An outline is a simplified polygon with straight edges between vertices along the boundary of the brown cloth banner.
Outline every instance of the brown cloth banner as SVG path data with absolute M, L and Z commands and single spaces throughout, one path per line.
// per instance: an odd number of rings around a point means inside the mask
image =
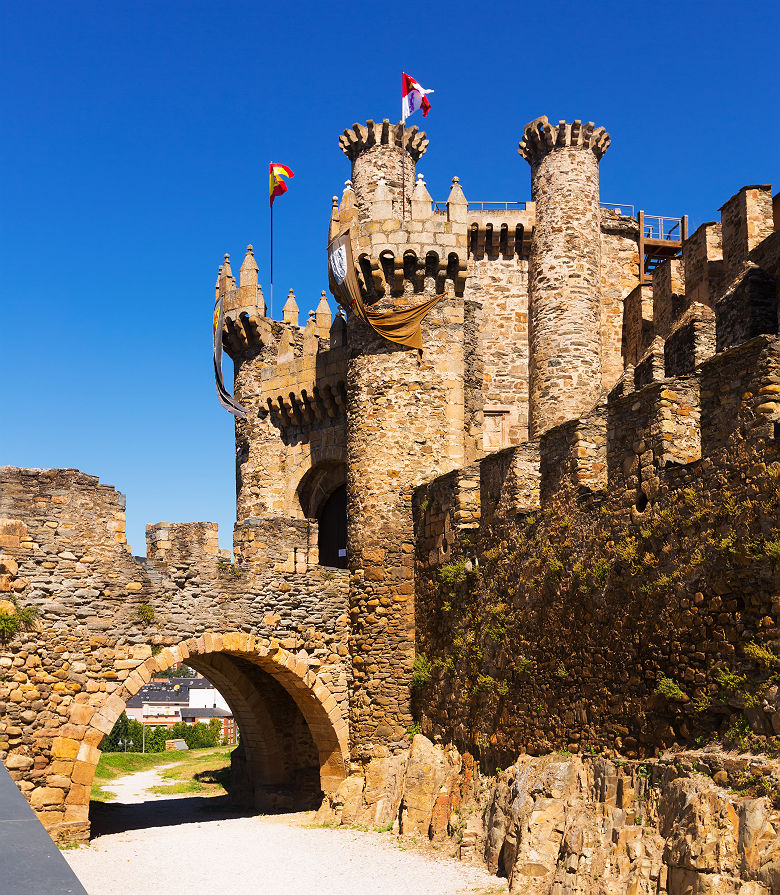
M 363 301 L 355 270 L 351 246 L 349 229 L 333 239 L 328 246 L 328 255 L 329 267 L 334 287 L 334 294 L 341 305 L 352 310 L 381 336 L 391 342 L 422 351 L 421 322 L 430 310 L 443 296 L 437 296 L 415 307 L 378 312 L 366 307 Z

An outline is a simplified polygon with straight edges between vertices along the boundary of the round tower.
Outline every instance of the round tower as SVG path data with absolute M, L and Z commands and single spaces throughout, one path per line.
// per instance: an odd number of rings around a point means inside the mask
M 388 188 L 391 200 L 399 210 L 403 192 L 408 203 L 411 198 L 415 183 L 416 163 L 426 151 L 428 143 L 425 133 L 419 131 L 417 127 L 404 128 L 402 123 L 391 124 L 387 118 L 378 123 L 368 119 L 366 126 L 356 123 L 339 137 L 339 145 L 350 160 L 352 168 L 351 178 L 360 221 L 369 218 L 377 186 L 382 179 Z
M 408 745 L 406 730 L 412 725 L 411 686 L 415 649 L 413 488 L 464 464 L 464 305 L 449 272 L 447 285 L 424 273 L 427 249 L 441 251 L 432 227 L 430 233 L 417 228 L 413 250 L 405 239 L 386 244 L 396 249 L 388 267 L 393 273 L 371 307 L 382 310 L 418 304 L 441 288 L 443 296 L 422 321 L 422 353 L 385 340 L 353 312 L 347 314 L 348 364 L 346 382 L 347 450 L 347 553 L 350 572 L 349 616 L 352 675 L 349 692 L 351 749 L 354 757 L 373 746 L 401 750 Z M 338 140 L 352 164 L 352 186 L 341 205 L 339 226 L 356 205 L 362 230 L 355 239 L 368 232 L 367 224 L 395 218 L 388 239 L 401 232 L 401 164 L 403 158 L 408 224 L 416 201 L 430 209 L 430 200 L 420 200 L 421 185 L 412 201 L 417 162 L 429 143 L 417 129 L 369 121 L 366 126 L 356 124 Z M 447 243 L 448 251 L 455 255 L 455 243 Z M 408 252 L 422 263 L 410 264 Z
M 550 125 L 546 116 L 527 124 L 518 151 L 531 165 L 532 200 L 536 203 L 536 218 L 529 265 L 529 435 L 533 440 L 556 425 L 584 414 L 597 402 L 601 389 L 600 337 L 600 289 L 601 243 L 599 181 L 599 162 L 611 140 L 606 130 L 578 120 Z

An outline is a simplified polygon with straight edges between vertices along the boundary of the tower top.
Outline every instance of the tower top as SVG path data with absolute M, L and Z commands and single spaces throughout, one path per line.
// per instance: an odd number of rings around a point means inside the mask
M 339 138 L 339 146 L 352 162 L 362 152 L 375 146 L 394 146 L 405 149 L 415 163 L 426 152 L 429 142 L 425 134 L 415 126 L 405 129 L 403 123 L 391 124 L 388 118 L 381 122 L 367 121 L 366 126 L 356 123 L 350 128 L 346 129 Z
M 550 125 L 547 116 L 542 116 L 527 124 L 518 148 L 518 153 L 532 165 L 538 162 L 551 151 L 562 148 L 577 148 L 590 149 L 599 161 L 610 145 L 610 136 L 603 127 L 596 128 L 592 121 L 583 125 L 582 120 L 576 120 L 570 124 L 562 120 L 556 125 Z

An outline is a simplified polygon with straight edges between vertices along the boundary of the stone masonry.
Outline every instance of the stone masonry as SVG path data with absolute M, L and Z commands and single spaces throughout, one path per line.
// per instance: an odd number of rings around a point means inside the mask
M 2 468 L 0 478 L 0 609 L 7 638 L 0 645 L 0 756 L 53 835 L 69 840 L 87 836 L 89 789 L 101 742 L 128 700 L 153 673 L 185 659 L 217 683 L 236 713 L 243 743 L 234 754 L 234 797 L 262 806 L 301 805 L 337 791 L 353 764 L 404 753 L 416 724 L 490 761 L 555 744 L 580 749 L 598 742 L 639 755 L 717 728 L 725 711 L 709 668 L 725 663 L 749 682 L 759 679 L 740 649 L 745 640 L 772 650 L 777 619 L 777 509 L 766 509 L 780 461 L 780 381 L 777 364 L 779 202 L 766 185 L 744 187 L 645 282 L 637 218 L 600 206 L 598 166 L 611 140 L 603 127 L 538 119 L 525 127 L 519 152 L 531 165 L 531 202 L 472 202 L 455 176 L 445 202 L 433 202 L 419 166 L 429 146 L 425 133 L 386 121 L 352 125 L 338 140 L 350 163 L 350 179 L 330 207 L 329 236 L 349 229 L 362 297 L 378 311 L 440 298 L 423 322 L 421 354 L 383 341 L 349 311 L 333 314 L 324 291 L 306 322 L 291 290 L 278 321 L 269 318 L 251 245 L 235 280 L 228 255 L 219 268 L 215 292 L 225 303 L 224 343 L 236 369 L 234 391 L 249 417 L 236 422 L 236 521 L 232 559 L 218 550 L 216 526 L 206 523 L 148 525 L 147 559 L 132 557 L 124 539 L 124 497 L 79 471 Z M 678 683 L 696 713 L 653 695 L 661 676 Z M 717 503 L 728 490 L 747 549 L 736 546 Z M 771 730 L 774 701 L 753 722 Z M 696 537 L 705 538 L 712 555 L 695 548 Z

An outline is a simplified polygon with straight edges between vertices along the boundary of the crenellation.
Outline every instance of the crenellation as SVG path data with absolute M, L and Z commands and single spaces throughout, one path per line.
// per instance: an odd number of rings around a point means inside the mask
M 621 351 L 624 371 L 629 367 L 634 368 L 644 356 L 653 341 L 655 333 L 655 282 L 639 284 L 625 297 L 623 305 L 623 318 L 621 338 Z
M 723 284 L 725 274 L 722 250 L 722 234 L 720 222 L 708 222 L 703 224 L 684 242 L 682 252 L 686 302 L 687 306 L 695 301 L 713 308 Z
M 664 343 L 665 377 L 677 377 L 691 374 L 704 361 L 716 353 L 716 316 L 712 309 L 695 301 L 677 321 L 674 328 L 668 335 Z
M 721 351 L 763 334 L 778 334 L 778 282 L 762 269 L 751 263 L 743 268 L 716 303 L 715 310 L 717 333 L 717 350 Z
M 725 280 L 734 279 L 748 259 L 749 253 L 774 231 L 771 185 L 752 185 L 743 187 L 721 207 L 721 229 Z
M 620 497 L 625 518 L 649 512 L 661 494 L 665 467 L 670 464 L 690 464 L 702 457 L 699 423 L 699 385 L 697 381 L 684 379 L 650 383 L 633 393 L 609 401 L 608 408 L 607 452 L 607 481 L 609 491 L 616 497 Z
M 657 382 L 665 378 L 665 365 L 664 340 L 656 336 L 634 366 L 634 385 L 637 390 L 653 382 Z
M 585 416 L 576 420 L 572 420 L 547 430 L 539 439 L 540 471 L 540 499 L 543 504 L 556 495 L 570 493 L 581 499 L 590 494 L 604 490 L 607 484 L 607 405 L 603 403 L 595 407 Z
M 667 259 L 653 271 L 652 280 L 652 320 L 655 334 L 663 338 L 667 337 L 687 306 L 683 262 L 679 259 Z M 690 303 L 697 301 L 693 298 Z

